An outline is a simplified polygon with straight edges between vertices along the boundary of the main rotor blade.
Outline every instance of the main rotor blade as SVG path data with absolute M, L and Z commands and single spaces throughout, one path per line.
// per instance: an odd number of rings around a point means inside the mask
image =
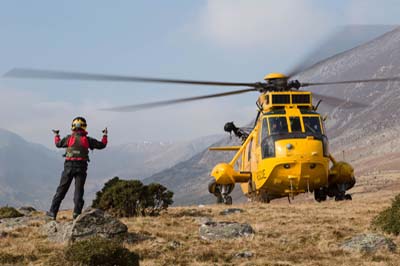
M 168 100 L 164 101 L 160 101 L 148 103 L 133 105 L 122 106 L 118 107 L 109 108 L 101 109 L 106 111 L 125 112 L 131 112 L 140 110 L 144 109 L 155 108 L 163 106 L 176 104 L 193 101 L 201 100 L 210 98 L 214 98 L 240 94 L 253 91 L 257 91 L 257 89 L 253 88 L 249 88 L 251 89 L 246 89 L 227 92 L 222 93 L 205 95 L 185 98 Z
M 162 83 L 183 84 L 202 85 L 225 86 L 238 86 L 257 87 L 259 83 L 247 83 L 231 82 L 209 81 L 186 80 L 176 79 L 153 78 L 149 77 L 123 76 L 119 75 L 115 75 L 97 74 L 76 72 L 60 71 L 45 70 L 35 69 L 15 68 L 6 73 L 3 77 L 23 78 L 46 79 L 69 80 L 99 81 L 133 82 L 141 82 Z
M 328 85 L 343 84 L 362 83 L 382 82 L 395 81 L 400 81 L 400 77 L 389 77 L 387 78 L 366 79 L 360 80 L 342 81 L 324 82 L 303 83 L 301 83 L 301 87 L 315 86 L 320 85 Z
M 341 98 L 334 97 L 312 92 L 313 99 L 314 98 L 320 100 L 322 100 L 322 103 L 326 103 L 327 105 L 334 106 L 339 106 L 346 109 L 357 108 L 364 108 L 369 106 L 366 104 L 354 101 L 351 101 Z

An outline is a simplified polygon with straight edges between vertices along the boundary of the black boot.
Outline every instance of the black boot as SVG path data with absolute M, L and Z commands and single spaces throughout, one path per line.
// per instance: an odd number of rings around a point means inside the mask
M 52 219 L 52 220 L 56 220 L 56 218 L 57 214 L 53 212 L 49 211 L 47 211 L 46 214 L 46 216 Z

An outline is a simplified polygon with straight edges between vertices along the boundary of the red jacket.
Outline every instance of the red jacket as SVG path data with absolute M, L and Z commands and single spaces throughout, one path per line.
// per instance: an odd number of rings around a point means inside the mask
M 73 131 L 73 133 L 61 139 L 59 135 L 56 135 L 54 140 L 56 147 L 61 148 L 67 148 L 66 160 L 73 161 L 71 160 L 88 161 L 89 159 L 88 154 L 88 150 L 99 149 L 103 149 L 106 147 L 108 140 L 107 135 L 103 135 L 101 142 L 97 140 L 88 136 L 86 131 L 82 130 L 76 130 L 78 131 Z M 76 154 L 73 153 L 76 151 Z M 81 152 L 81 155 L 78 153 Z

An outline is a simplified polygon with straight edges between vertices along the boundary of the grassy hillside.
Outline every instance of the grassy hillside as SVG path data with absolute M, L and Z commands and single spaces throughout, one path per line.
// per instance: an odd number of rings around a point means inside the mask
M 391 199 L 400 192 L 400 172 L 382 172 L 359 177 L 359 183 L 353 190 L 353 201 L 341 202 L 328 201 L 320 204 L 313 201 L 312 195 L 302 195 L 289 205 L 286 199 L 275 201 L 269 204 L 247 203 L 232 206 L 244 209 L 243 213 L 222 216 L 218 213 L 227 207 L 212 205 L 201 207 L 175 207 L 158 217 L 145 217 L 121 219 L 128 226 L 129 230 L 137 235 L 138 241 L 132 244 L 125 244 L 127 248 L 140 254 L 141 258 L 141 265 L 274 265 L 378 265 L 399 265 L 400 252 L 392 253 L 384 251 L 373 254 L 350 253 L 339 249 L 338 244 L 355 235 L 371 231 L 370 222 L 381 210 L 390 205 Z M 16 265 L 63 265 L 62 245 L 48 242 L 39 232 L 40 221 L 26 227 L 0 234 L 0 262 L 6 255 L 15 257 Z M 211 242 L 199 239 L 199 225 L 206 217 L 216 221 L 232 221 L 250 224 L 256 232 L 254 237 L 232 240 L 222 240 Z M 252 258 L 236 258 L 236 254 L 243 251 L 253 252 Z M 72 215 L 68 210 L 60 213 L 60 220 L 67 220 Z M 400 237 L 392 237 L 395 243 L 400 247 Z

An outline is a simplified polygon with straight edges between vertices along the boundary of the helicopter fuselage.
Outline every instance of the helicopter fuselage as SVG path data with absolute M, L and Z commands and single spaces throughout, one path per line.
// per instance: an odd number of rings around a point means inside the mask
M 354 175 L 352 167 L 346 163 L 340 162 L 342 173 L 330 170 L 330 163 L 338 165 L 329 152 L 328 142 L 322 118 L 314 109 L 311 100 L 311 92 L 304 92 L 288 91 L 284 92 L 268 92 L 261 95 L 257 103 L 261 113 L 258 117 L 254 128 L 242 145 L 237 147 L 237 152 L 231 162 L 218 164 L 211 172 L 211 176 L 215 178 L 215 184 L 227 186 L 231 184 L 240 183 L 243 193 L 249 197 L 257 197 L 264 201 L 287 196 L 293 197 L 298 194 L 306 192 L 321 191 L 327 195 L 329 191 L 337 190 L 337 182 L 345 183 L 345 190 L 354 185 Z M 225 150 L 232 149 L 236 147 L 225 147 Z

